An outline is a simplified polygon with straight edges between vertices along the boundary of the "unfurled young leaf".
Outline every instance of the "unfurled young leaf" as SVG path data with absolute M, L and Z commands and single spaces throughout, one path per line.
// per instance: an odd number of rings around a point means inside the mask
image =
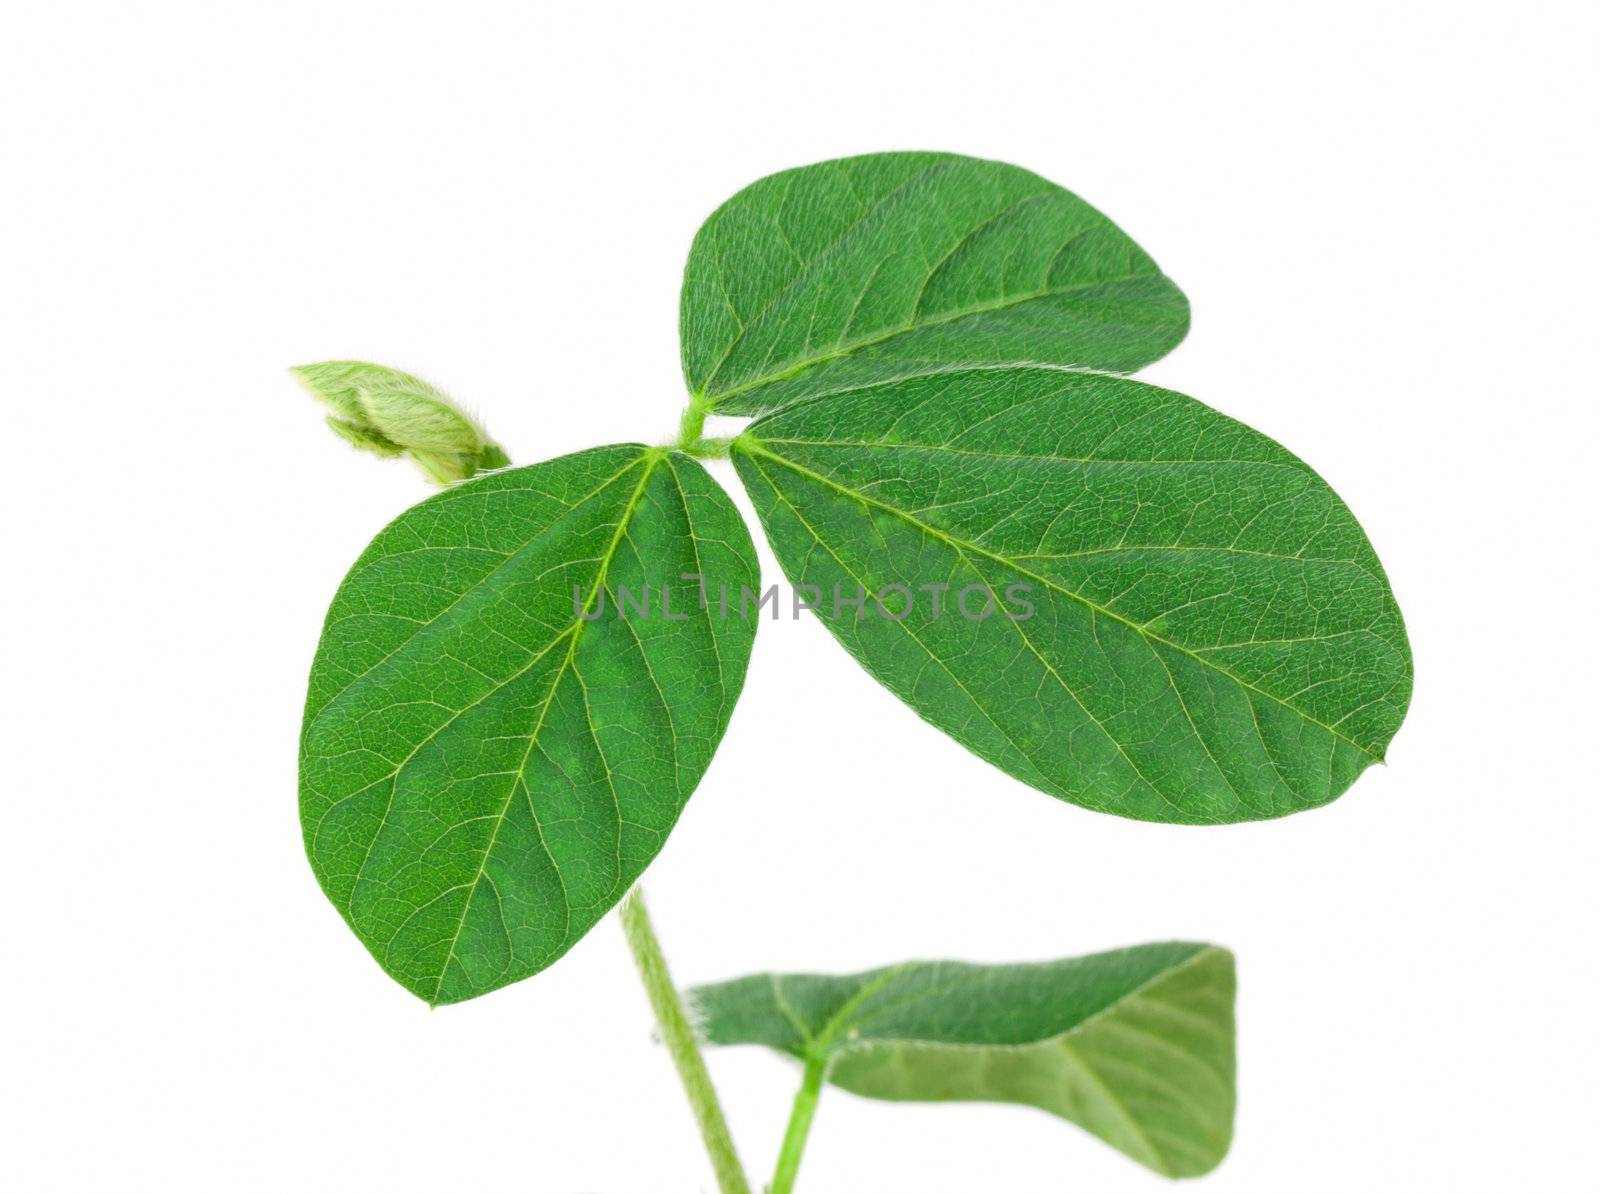
M 510 460 L 479 426 L 436 388 L 413 376 L 391 368 L 358 361 L 328 361 L 291 369 L 298 382 L 335 412 L 326 418 L 331 429 L 356 447 L 387 457 L 408 452 L 430 478 L 441 485 L 466 479 L 480 471 L 505 466 Z
M 1216 823 L 1279 816 L 1331 801 L 1384 752 L 1410 700 L 1411 661 L 1401 616 L 1377 558 L 1351 512 L 1309 467 L 1271 440 L 1181 394 L 1128 380 L 1045 367 L 966 369 L 864 386 L 788 408 L 758 421 L 733 443 L 733 457 L 782 566 L 795 584 L 812 586 L 824 624 L 868 670 L 930 722 L 1025 783 L 1093 809 L 1154 821 Z
M 1065 189 L 1016 166 L 944 153 L 883 153 L 826 162 L 769 176 L 739 192 L 708 219 L 693 241 L 681 297 L 680 326 L 685 377 L 699 407 L 726 415 L 757 415 L 802 398 L 958 365 L 1035 361 L 1129 373 L 1163 356 L 1182 340 L 1189 323 L 1185 297 L 1134 242 L 1107 218 Z
M 557 959 L 623 896 L 661 846 L 719 742 L 744 678 L 755 621 L 701 602 L 702 589 L 758 587 L 757 566 L 744 524 L 723 490 L 688 456 L 638 446 L 601 448 L 468 481 L 412 508 L 379 534 L 355 564 L 332 603 L 312 670 L 301 744 L 301 814 L 308 855 L 326 893 L 388 974 L 435 1005 L 467 999 L 533 974 Z M 648 590 L 649 617 L 617 617 L 620 589 L 637 599 Z
M 984 966 L 950 962 L 919 962 L 848 976 L 763 974 L 697 988 L 690 994 L 705 1040 L 716 1045 L 760 1044 L 804 1061 L 824 1060 L 829 1083 L 866 1097 L 904 1101 L 983 1101 L 1031 1105 L 1072 1121 L 1151 1169 L 1170 1177 L 1196 1176 L 1212 1170 L 1229 1150 L 1235 1105 L 1234 962 L 1230 952 L 1213 946 L 1172 943 L 1149 945 L 1050 963 Z

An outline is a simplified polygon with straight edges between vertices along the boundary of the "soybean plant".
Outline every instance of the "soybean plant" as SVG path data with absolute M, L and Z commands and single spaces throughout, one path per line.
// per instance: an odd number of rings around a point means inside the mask
M 386 973 L 429 1005 L 467 1001 L 543 971 L 618 904 L 662 1034 L 684 1082 L 723 1194 L 749 1191 L 699 1046 L 759 1043 L 800 1063 L 803 1079 L 770 1191 L 788 1194 L 824 1083 L 882 1100 L 994 1100 L 1032 1105 L 1076 1123 L 1155 1172 L 1178 1178 L 1209 1172 L 1229 1149 L 1235 1100 L 1233 955 L 1213 945 L 1166 942 L 1038 965 L 912 962 L 849 976 L 763 974 L 678 992 L 636 887 L 711 762 L 746 674 L 764 593 L 749 529 L 703 460 L 730 459 L 783 571 L 850 656 L 923 718 L 1008 775 L 1055 798 L 1128 818 L 1204 826 L 1277 817 L 1327 804 L 1384 755 L 1410 700 L 1412 665 L 1400 611 L 1372 547 L 1350 510 L 1311 468 L 1274 441 L 1190 397 L 1125 377 L 1176 347 L 1190 324 L 1185 295 L 1121 229 L 1074 194 L 1019 167 L 943 153 L 885 153 L 823 163 L 762 178 L 717 209 L 694 238 L 681 291 L 680 326 L 687 405 L 674 443 L 608 445 L 520 468 L 439 390 L 409 374 L 363 362 L 327 362 L 295 370 L 344 439 L 378 455 L 409 456 L 443 489 L 380 530 L 336 591 L 313 662 L 300 745 L 300 809 L 309 861 L 327 896 Z M 709 415 L 751 419 L 730 438 L 706 434 Z

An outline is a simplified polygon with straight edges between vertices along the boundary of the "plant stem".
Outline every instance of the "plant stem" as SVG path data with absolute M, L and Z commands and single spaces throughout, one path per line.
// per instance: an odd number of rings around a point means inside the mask
M 750 1189 L 693 1030 L 678 992 L 673 984 L 639 887 L 635 887 L 621 905 L 619 917 L 664 1041 L 673 1060 L 692 1109 L 722 1194 L 750 1194 Z
M 706 419 L 710 409 L 699 395 L 692 395 L 690 401 L 681 415 L 678 447 L 685 447 L 703 436 Z
M 699 459 L 726 459 L 729 455 L 732 442 L 731 437 L 718 438 L 702 436 L 676 445 L 679 450 Z
M 791 1194 L 819 1098 L 828 1063 L 825 1057 L 807 1058 L 801 1087 L 795 1097 L 789 1122 L 772 1182 L 768 1194 Z

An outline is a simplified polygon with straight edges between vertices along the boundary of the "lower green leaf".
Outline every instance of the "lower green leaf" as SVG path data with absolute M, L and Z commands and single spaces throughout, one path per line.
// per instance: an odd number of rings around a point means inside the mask
M 414 506 L 378 535 L 333 598 L 312 670 L 301 743 L 300 809 L 308 856 L 327 895 L 388 974 L 431 1004 L 461 1001 L 527 977 L 559 958 L 627 891 L 662 845 L 720 741 L 743 681 L 755 622 L 700 600 L 705 588 L 757 586 L 758 568 L 747 531 L 733 504 L 698 463 L 683 455 L 624 444 L 479 477 Z M 649 608 L 619 616 L 623 591 Z
M 802 1060 L 826 1060 L 828 1082 L 866 1097 L 902 1101 L 980 1101 L 1030 1105 L 1072 1121 L 1154 1171 L 1172 1177 L 1198 1176 L 1216 1168 L 1230 1147 L 1235 1106 L 1235 971 L 1232 953 L 1208 944 L 1162 943 L 1040 964 L 974 965 L 955 962 L 914 962 L 848 976 L 762 974 L 696 988 L 689 995 L 706 1041 L 718 1045 L 760 1044 Z

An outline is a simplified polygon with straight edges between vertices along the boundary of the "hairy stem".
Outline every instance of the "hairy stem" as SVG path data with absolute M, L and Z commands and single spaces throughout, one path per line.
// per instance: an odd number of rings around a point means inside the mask
M 678 449 L 698 459 L 724 459 L 729 456 L 732 438 L 701 437 L 676 445 Z
M 699 395 L 692 395 L 690 401 L 681 415 L 678 445 L 681 449 L 703 437 L 705 424 L 710 408 Z
M 827 1058 L 813 1057 L 806 1060 L 801 1086 L 794 1099 L 791 1115 L 772 1182 L 768 1194 L 789 1194 L 793 1189 L 819 1098 L 828 1063 Z
M 637 886 L 621 904 L 620 916 L 627 939 L 662 1036 L 678 1072 L 713 1167 L 721 1194 L 751 1194 L 723 1113 L 679 993 L 674 986 L 640 890 Z

